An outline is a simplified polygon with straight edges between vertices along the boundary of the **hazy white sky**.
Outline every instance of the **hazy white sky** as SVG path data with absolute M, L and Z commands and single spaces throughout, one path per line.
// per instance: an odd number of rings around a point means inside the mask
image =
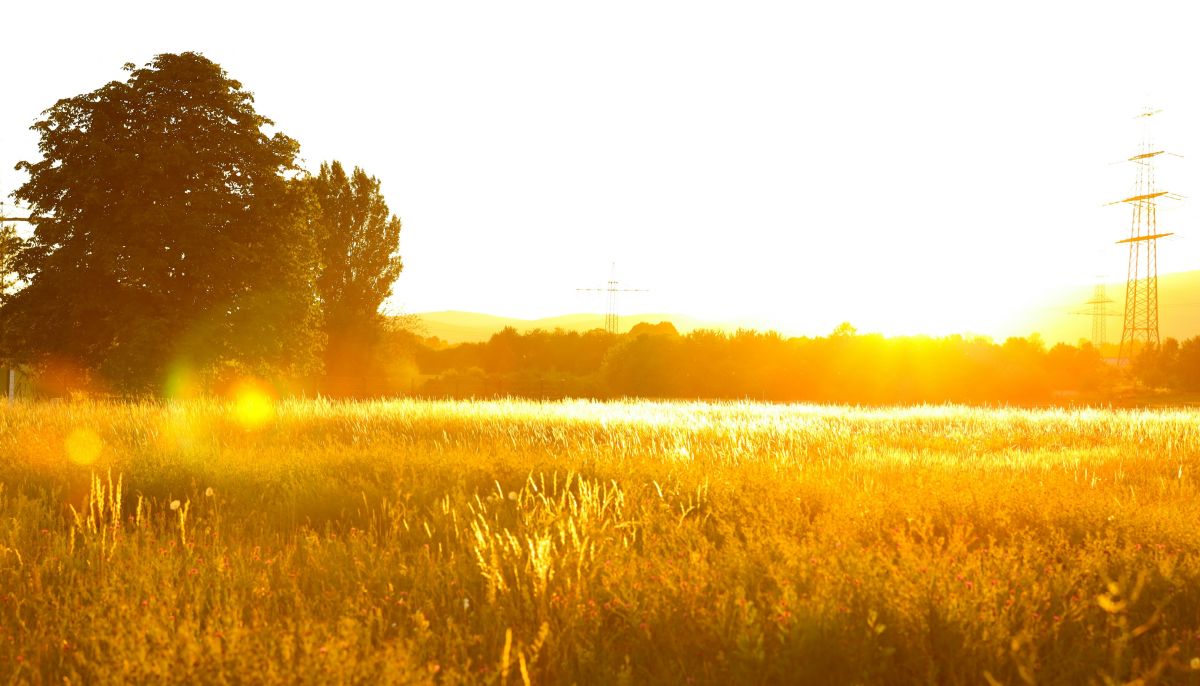
M 1128 194 L 1134 170 L 1112 163 L 1137 151 L 1133 116 L 1148 103 L 1163 109 L 1156 138 L 1186 158 L 1166 161 L 1160 176 L 1174 192 L 1200 197 L 1200 41 L 1186 3 L 908 2 L 575 2 L 272 3 L 243 1 L 192 3 L 6 3 L 0 94 L 0 189 L 5 195 L 21 181 L 11 164 L 37 155 L 29 125 L 53 102 L 123 77 L 123 62 L 145 63 L 160 52 L 200 51 L 256 94 L 258 110 L 299 141 L 310 168 L 333 157 L 379 176 L 391 208 L 403 219 L 402 251 L 406 264 L 394 301 L 404 311 L 459 309 L 527 317 L 604 309 L 603 297 L 574 291 L 606 281 L 612 261 L 623 284 L 652 290 L 624 298 L 623 312 L 675 312 L 707 319 L 746 319 L 796 332 L 826 333 L 844 319 L 863 330 L 1010 333 L 1038 295 L 1103 274 L 1122 281 L 1126 257 L 1112 242 L 1128 234 L 1128 209 L 1100 205 Z M 1200 269 L 1200 211 L 1190 199 L 1160 213 L 1161 229 L 1180 233 L 1160 246 L 1160 271 Z

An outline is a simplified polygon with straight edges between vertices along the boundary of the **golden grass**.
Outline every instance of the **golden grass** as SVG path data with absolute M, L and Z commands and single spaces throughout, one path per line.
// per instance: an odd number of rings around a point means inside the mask
M 255 408 L 192 400 L 168 404 L 20 404 L 0 410 L 0 681 L 18 683 L 973 683 L 1195 683 L 1200 671 L 1200 607 L 1200 413 L 1191 411 L 991 410 L 944 406 L 883 409 L 738 403 L 294 402 Z

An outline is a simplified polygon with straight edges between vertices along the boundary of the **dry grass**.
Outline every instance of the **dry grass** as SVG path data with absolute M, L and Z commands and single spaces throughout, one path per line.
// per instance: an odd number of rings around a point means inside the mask
M 990 410 L 944 407 L 896 409 L 672 403 L 537 403 L 505 402 L 285 403 L 248 422 L 234 403 L 25 405 L 0 410 L 0 681 L 19 683 L 872 683 L 1195 683 L 1200 668 L 1200 413 Z

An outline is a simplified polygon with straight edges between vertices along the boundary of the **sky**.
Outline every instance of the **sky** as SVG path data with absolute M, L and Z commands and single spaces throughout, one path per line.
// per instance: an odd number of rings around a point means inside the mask
M 1200 198 L 1200 42 L 1185 3 L 909 2 L 506 2 L 282 3 L 214 0 L 206 3 L 76 2 L 5 4 L 0 85 L 0 192 L 6 195 L 22 181 L 12 164 L 38 155 L 31 123 L 59 98 L 89 92 L 162 52 L 201 51 L 256 95 L 257 110 L 298 141 L 308 169 L 335 158 L 378 177 L 390 208 L 404 221 L 400 247 L 406 267 L 387 306 L 394 311 L 462 310 L 528 318 L 605 309 L 604 295 L 575 289 L 602 286 L 614 275 L 623 287 L 647 289 L 620 297 L 622 313 L 671 312 L 710 321 L 736 321 L 801 334 L 826 334 L 841 321 L 888 334 L 973 332 L 996 336 L 1020 334 L 1032 308 L 1080 309 L 1056 296 L 1069 286 L 1124 279 L 1129 209 L 1103 205 L 1130 195 L 1134 169 L 1121 161 L 1138 151 L 1137 112 L 1155 107 L 1155 141 L 1183 157 L 1164 158 L 1159 174 L 1164 189 Z M 1200 207 L 1186 199 L 1160 209 L 1160 230 L 1178 233 L 1160 244 L 1159 272 L 1200 269 Z

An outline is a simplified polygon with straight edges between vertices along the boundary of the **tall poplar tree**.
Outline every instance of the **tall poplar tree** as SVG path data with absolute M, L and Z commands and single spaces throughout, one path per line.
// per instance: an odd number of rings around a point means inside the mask
M 324 361 L 327 392 L 350 395 L 367 394 L 386 390 L 380 387 L 387 361 L 381 344 L 387 333 L 380 307 L 391 294 L 393 286 L 403 267 L 398 251 L 401 222 L 389 209 L 382 195 L 380 181 L 357 167 L 348 175 L 339 161 L 321 164 L 318 175 L 305 181 L 318 205 L 312 223 L 320 257 L 317 291 L 325 319 L 326 347 Z

